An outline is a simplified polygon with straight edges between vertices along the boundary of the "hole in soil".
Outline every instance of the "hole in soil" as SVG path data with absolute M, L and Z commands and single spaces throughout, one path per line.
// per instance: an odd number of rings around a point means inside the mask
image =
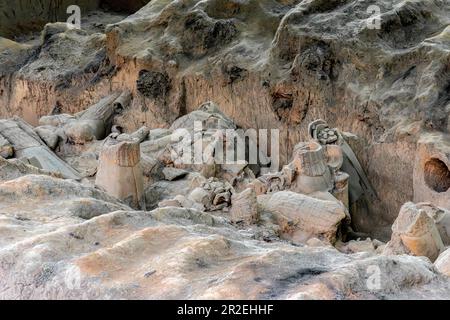
M 438 159 L 434 158 L 426 162 L 424 170 L 424 175 L 425 181 L 428 187 L 439 193 L 446 192 L 450 187 L 450 171 L 446 164 L 442 161 Z

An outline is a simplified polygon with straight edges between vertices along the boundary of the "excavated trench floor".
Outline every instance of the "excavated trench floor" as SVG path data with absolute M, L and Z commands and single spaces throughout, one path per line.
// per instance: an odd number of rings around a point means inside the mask
M 112 8 L 118 9 L 115 11 L 111 11 L 111 6 L 106 6 L 109 8 L 101 8 L 82 14 L 81 25 L 81 29 L 88 34 L 101 33 L 105 33 L 105 29 L 107 25 L 118 23 L 126 18 L 130 15 L 129 8 L 125 9 L 118 5 L 113 5 Z M 39 45 L 41 41 L 41 35 L 42 31 L 33 31 L 25 32 L 21 28 L 16 35 L 10 38 L 14 41 L 21 44 L 34 47 Z M 390 226 L 386 225 L 387 226 L 382 226 L 380 230 L 376 230 L 373 236 L 375 236 L 382 240 L 388 240 L 390 235 Z M 361 215 L 368 215 L 367 208 L 364 206 L 361 208 L 362 212 L 353 212 L 352 214 L 356 216 Z M 134 8 L 140 5 L 133 3 Z M 2 88 L 2 90 L 6 90 L 9 88 Z M 131 74 L 128 76 L 132 77 L 135 76 Z M 287 163 L 282 163 L 281 166 L 285 165 Z M 358 231 L 357 226 L 354 231 Z M 355 209 L 360 211 L 360 208 Z
M 99 9 L 97 10 L 91 11 L 81 16 L 81 29 L 89 34 L 96 33 L 104 33 L 106 26 L 110 24 L 114 24 L 119 22 L 126 18 L 129 14 L 122 12 L 117 12 L 109 10 L 108 11 Z M 39 45 L 41 35 L 41 31 L 30 31 L 26 33 L 17 34 L 14 38 L 13 36 L 11 40 L 23 44 L 34 46 Z

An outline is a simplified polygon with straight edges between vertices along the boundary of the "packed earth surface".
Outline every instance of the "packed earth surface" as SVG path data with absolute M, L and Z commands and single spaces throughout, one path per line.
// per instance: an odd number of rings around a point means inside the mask
M 13 4 L 0 0 L 0 299 L 450 299 L 450 2 L 446 0 L 77 0 L 18 0 Z M 67 7 L 75 5 L 80 9 L 80 29 L 70 23 Z M 237 154 L 236 158 L 224 162 L 220 155 Z

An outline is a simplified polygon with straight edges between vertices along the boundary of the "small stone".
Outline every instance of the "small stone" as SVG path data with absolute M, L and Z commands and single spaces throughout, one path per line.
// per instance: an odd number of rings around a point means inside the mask
M 416 256 L 423 256 L 428 257 L 431 261 L 435 261 L 444 249 L 444 245 L 434 220 L 422 209 L 413 203 L 410 202 L 403 205 L 398 216 L 392 227 L 392 235 L 391 240 L 386 246 L 384 252 L 387 254 L 410 254 Z
M 178 200 L 174 199 L 170 199 L 168 200 L 164 200 L 158 203 L 158 207 L 162 208 L 167 207 L 182 207 L 181 203 Z
M 126 142 L 116 143 L 117 144 L 109 145 L 105 145 L 100 155 L 98 171 L 96 177 L 95 185 L 105 190 L 111 195 L 119 199 L 124 201 L 133 208 L 144 209 L 145 205 L 142 168 L 140 164 L 140 146 L 138 143 Z

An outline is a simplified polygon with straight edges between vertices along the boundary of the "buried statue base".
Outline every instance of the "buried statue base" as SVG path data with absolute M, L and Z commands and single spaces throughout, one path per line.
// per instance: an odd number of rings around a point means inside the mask
M 279 172 L 258 176 L 257 166 L 246 163 L 223 165 L 214 161 L 221 129 L 237 127 L 212 103 L 204 104 L 199 110 L 180 118 L 171 129 L 154 129 L 143 127 L 134 132 L 125 132 L 116 122 L 117 110 L 111 97 L 106 104 L 111 112 L 107 125 L 97 122 L 105 130 L 101 135 L 81 134 L 87 138 L 79 139 L 68 130 L 67 123 L 73 123 L 73 129 L 80 124 L 80 116 L 58 115 L 49 116 L 40 122 L 54 127 L 58 137 L 56 144 L 49 131 L 41 127 L 33 129 L 14 119 L 0 122 L 2 150 L 10 159 L 1 161 L 0 169 L 8 172 L 0 175 L 0 205 L 2 221 L 0 244 L 0 271 L 4 276 L 0 281 L 0 298 L 21 296 L 13 279 L 22 279 L 35 284 L 21 294 L 27 297 L 88 298 L 101 297 L 134 298 L 184 298 L 187 287 L 199 298 L 250 298 L 240 288 L 251 289 L 253 298 L 267 298 L 261 291 L 285 288 L 279 277 L 291 279 L 301 270 L 320 270 L 311 274 L 312 287 L 301 287 L 294 294 L 322 297 L 323 292 L 332 297 L 349 294 L 341 289 L 342 281 L 368 299 L 372 295 L 358 289 L 367 279 L 353 270 L 364 270 L 373 265 L 387 266 L 386 272 L 398 274 L 404 284 L 383 288 L 384 294 L 396 296 L 405 290 L 410 294 L 415 288 L 430 285 L 439 289 L 449 284 L 440 277 L 448 273 L 449 255 L 445 248 L 448 243 L 450 226 L 447 212 L 429 204 L 403 207 L 389 245 L 352 231 L 350 213 L 355 196 L 363 197 L 370 187 L 360 166 L 341 140 L 341 133 L 325 131 L 330 139 L 316 138 L 295 145 L 291 161 Z M 185 165 L 179 161 L 187 142 L 174 138 L 173 133 L 185 124 L 190 134 L 192 119 L 201 119 L 205 122 L 207 170 L 200 165 Z M 23 152 L 27 148 L 43 150 L 62 166 L 41 168 L 42 157 L 27 158 Z M 54 286 L 63 287 L 65 274 L 79 274 L 82 289 L 53 291 Z M 57 264 L 54 275 L 43 286 L 37 275 Z M 230 280 L 213 284 L 202 280 L 217 277 Z M 82 121 L 78 132 L 93 133 Z M 144 291 L 131 291 L 126 288 L 137 283 Z M 40 247 L 46 248 L 51 255 L 36 254 Z M 63 169 L 77 173 L 72 177 L 65 177 Z M 17 136 L 25 137 L 26 146 L 15 140 Z M 334 290 L 323 288 L 323 283 L 332 284 Z M 173 284 L 168 292 L 164 283 L 168 281 Z M 354 165 L 346 171 L 345 161 Z M 97 281 L 99 276 L 114 280 Z M 415 256 L 427 256 L 429 262 Z M 19 227 L 26 233 L 17 233 Z

